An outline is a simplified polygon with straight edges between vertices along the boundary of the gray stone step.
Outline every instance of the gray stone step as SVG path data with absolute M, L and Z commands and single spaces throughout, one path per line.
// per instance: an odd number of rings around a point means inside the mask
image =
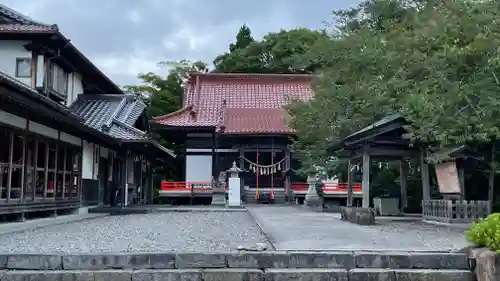
M 284 189 L 282 188 L 271 189 L 269 188 L 261 188 L 260 190 L 259 188 L 259 193 L 262 192 L 269 192 L 274 191 L 275 197 L 275 203 L 277 204 L 281 204 L 286 202 L 286 193 Z M 256 190 L 254 189 L 248 189 L 244 191 L 245 200 L 246 204 L 256 204 L 257 202 L 256 197 L 255 199 Z
M 259 281 L 286 281 L 290 280 L 311 281 L 368 281 L 372 280 L 383 281 L 425 281 L 429 280 L 450 281 L 474 281 L 473 272 L 462 270 L 426 270 L 404 269 L 395 270 L 379 269 L 355 269 L 351 270 L 331 268 L 325 268 L 321 269 L 315 268 L 259 269 L 229 268 L 209 268 L 207 269 L 198 269 L 126 270 L 115 269 L 111 270 L 76 271 L 62 270 L 58 271 L 48 270 L 39 270 L 27 271 L 19 270 L 2 272 L 2 281 L 32 280 L 45 280 L 49 281 L 66 280 L 107 280 L 130 280 L 145 281 L 168 280 L 213 281 L 223 280 L 228 281 L 252 280 Z

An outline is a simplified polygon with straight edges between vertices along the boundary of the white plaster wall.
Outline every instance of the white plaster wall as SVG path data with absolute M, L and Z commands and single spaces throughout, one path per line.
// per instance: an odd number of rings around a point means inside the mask
M 206 183 L 211 182 L 212 178 L 212 155 L 186 155 L 186 174 L 185 178 L 186 182 L 197 182 Z
M 83 94 L 83 79 L 81 75 L 79 73 L 73 72 L 74 73 L 70 73 L 68 81 L 68 89 L 67 106 L 69 106 L 77 99 L 78 95 Z
M 23 46 L 31 42 L 29 41 L 22 41 L 0 40 L 0 71 L 1 71 L 15 78 L 22 82 L 31 86 L 31 78 L 17 78 L 15 77 L 16 65 L 16 58 L 31 58 L 32 54 L 31 52 L 26 50 Z
M 85 140 L 83 142 L 83 151 L 82 156 L 83 154 L 82 165 L 82 178 L 85 179 L 93 179 L 93 174 L 94 148 L 94 144 Z

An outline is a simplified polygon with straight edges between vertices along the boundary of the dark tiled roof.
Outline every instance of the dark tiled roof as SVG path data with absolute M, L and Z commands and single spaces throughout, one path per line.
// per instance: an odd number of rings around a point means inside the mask
M 59 28 L 55 25 L 51 25 L 39 22 L 8 7 L 4 5 L 0 4 L 0 14 L 6 19 L 7 23 L 0 24 L 0 31 L 5 32 L 38 32 L 42 33 L 49 32 L 56 32 Z
M 311 87 L 311 76 L 307 75 L 247 74 L 227 74 L 199 73 L 192 76 L 184 96 L 184 108 L 177 112 L 168 115 L 156 117 L 155 122 L 161 125 L 185 127 L 190 126 L 211 126 L 216 127 L 220 125 L 223 118 L 233 118 L 229 116 L 223 116 L 226 108 L 233 112 L 238 110 L 246 116 L 252 112 L 266 111 L 270 115 L 253 118 L 251 123 L 234 123 L 234 126 L 241 126 L 237 131 L 260 133 L 289 133 L 291 129 L 284 129 L 282 120 L 286 118 L 285 111 L 281 110 L 290 100 L 300 100 L 304 101 L 312 98 L 313 94 Z M 251 124 L 251 128 L 245 128 L 243 124 Z M 232 131 L 227 126 L 226 133 Z M 280 117 L 275 116 L 277 112 L 281 113 Z
M 83 118 L 86 125 L 101 131 L 119 139 L 126 140 L 135 140 L 148 139 L 148 134 L 132 126 L 147 107 L 147 106 L 134 95 L 99 95 L 81 94 L 78 98 L 70 107 L 71 111 Z
M 81 119 L 77 115 L 73 114 L 67 107 L 41 94 L 35 89 L 29 85 L 26 84 L 16 79 L 1 71 L 0 72 L 0 83 L 4 83 L 11 86 L 21 90 L 25 93 L 51 107 L 59 111 L 72 116 L 76 119 Z

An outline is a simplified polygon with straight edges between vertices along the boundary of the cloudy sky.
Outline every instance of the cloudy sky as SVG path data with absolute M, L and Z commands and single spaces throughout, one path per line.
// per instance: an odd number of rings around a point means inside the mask
M 325 20 L 331 20 L 331 10 L 339 8 L 343 8 L 357 4 L 359 0 L 180 0 L 4 0 L 0 0 L 4 4 L 39 21 L 51 24 L 57 24 L 66 36 L 105 73 L 120 85 L 137 83 L 136 75 L 140 72 L 165 72 L 156 66 L 157 62 L 184 59 L 205 61 L 210 63 L 216 55 L 227 50 L 229 43 L 233 42 L 239 27 L 245 22 L 251 29 L 255 38 L 260 38 L 268 32 L 298 27 L 323 28 Z

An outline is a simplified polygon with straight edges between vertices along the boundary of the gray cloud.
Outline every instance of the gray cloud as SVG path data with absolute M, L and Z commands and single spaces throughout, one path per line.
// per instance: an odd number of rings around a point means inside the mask
M 202 60 L 210 63 L 216 55 L 227 50 L 240 26 L 245 23 L 250 27 L 255 37 L 260 38 L 268 32 L 297 27 L 322 28 L 324 20 L 331 20 L 331 11 L 335 8 L 343 8 L 356 4 L 359 0 L 304 1 L 298 0 L 267 0 L 245 1 L 223 0 L 97 0 L 2 0 L 2 3 L 35 19 L 52 24 L 57 24 L 65 35 L 115 82 L 122 85 L 137 83 L 136 74 L 140 72 L 154 71 L 161 73 L 166 70 L 157 68 L 156 63 L 161 61 L 187 59 L 194 60 Z

